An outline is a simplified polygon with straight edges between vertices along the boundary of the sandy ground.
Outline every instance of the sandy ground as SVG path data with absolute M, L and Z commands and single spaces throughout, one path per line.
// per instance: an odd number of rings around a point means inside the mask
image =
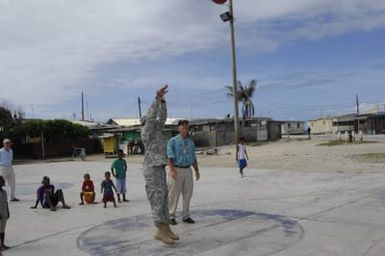
M 364 143 L 345 143 L 341 145 L 331 146 L 321 146 L 319 144 L 338 139 L 337 136 L 329 136 L 313 136 L 311 140 L 306 140 L 304 136 L 291 136 L 290 139 L 284 138 L 276 142 L 271 142 L 257 146 L 248 146 L 247 149 L 250 159 L 249 164 L 249 168 L 275 169 L 279 169 L 310 172 L 312 171 L 317 172 L 359 173 L 376 172 L 385 172 L 385 159 L 380 163 L 376 163 L 372 161 L 363 161 L 353 157 L 357 155 L 375 153 L 385 153 L 385 140 L 384 136 L 371 136 L 366 138 Z M 218 155 L 198 155 L 199 164 L 203 167 L 232 167 L 236 168 L 235 155 L 235 146 L 226 146 L 222 147 L 218 147 Z M 128 163 L 142 164 L 144 158 L 138 154 L 127 158 Z M 103 155 L 96 155 L 88 157 L 88 161 L 104 161 Z

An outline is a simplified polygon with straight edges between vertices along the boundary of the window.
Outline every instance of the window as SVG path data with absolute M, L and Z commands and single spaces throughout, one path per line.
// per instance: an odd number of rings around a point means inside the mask
M 297 128 L 300 128 L 300 123 L 297 123 Z
M 288 128 L 291 128 L 291 123 L 288 123 Z

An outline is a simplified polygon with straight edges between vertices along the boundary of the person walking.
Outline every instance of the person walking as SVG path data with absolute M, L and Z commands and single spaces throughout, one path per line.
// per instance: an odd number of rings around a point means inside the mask
M 179 134 L 169 140 L 167 147 L 168 166 L 170 170 L 168 180 L 169 196 L 170 220 L 170 224 L 175 225 L 177 224 L 176 219 L 176 212 L 179 198 L 182 193 L 183 205 L 182 220 L 186 223 L 193 224 L 196 222 L 190 217 L 189 206 L 190 208 L 190 202 L 193 192 L 193 177 L 191 167 L 192 165 L 195 171 L 196 181 L 200 179 L 200 175 L 195 152 L 195 144 L 188 134 L 189 130 L 189 124 L 187 120 L 182 120 L 178 122 L 178 130 Z
M 15 174 L 14 170 L 12 166 L 13 156 L 13 151 L 11 148 L 12 143 L 11 140 L 7 138 L 3 140 L 3 146 L 0 150 L 0 174 L 7 182 L 11 189 L 10 200 L 13 201 L 20 201 L 19 199 L 15 197 Z
M 157 228 L 154 238 L 170 245 L 175 244 L 175 240 L 179 240 L 179 238 L 171 229 L 169 225 L 170 219 L 168 205 L 168 196 L 165 167 L 166 165 L 166 141 L 163 135 L 163 130 L 167 117 L 167 109 L 165 97 L 168 91 L 168 86 L 166 85 L 157 91 L 155 100 L 154 100 L 149 109 L 146 116 L 142 118 L 141 122 L 143 126 L 141 133 L 141 138 L 144 145 L 144 173 L 146 194 L 151 206 L 152 214 L 154 218 L 154 223 Z
M 239 170 L 239 175 L 242 179 L 244 176 L 243 171 L 247 166 L 247 162 L 249 159 L 246 149 L 245 141 L 244 138 L 240 138 L 237 145 L 236 152 L 236 160 L 238 164 Z

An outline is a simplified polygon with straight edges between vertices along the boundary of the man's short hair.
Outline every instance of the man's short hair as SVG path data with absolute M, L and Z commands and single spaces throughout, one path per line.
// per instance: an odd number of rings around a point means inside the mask
M 185 125 L 189 125 L 189 121 L 187 120 L 179 120 L 178 122 L 178 126 Z
M 11 143 L 11 140 L 7 138 L 6 137 L 3 141 L 3 144 L 6 144 Z

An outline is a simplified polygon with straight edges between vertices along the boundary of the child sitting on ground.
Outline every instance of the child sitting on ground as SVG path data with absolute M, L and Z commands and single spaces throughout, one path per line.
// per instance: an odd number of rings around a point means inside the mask
M 51 210 L 52 211 L 56 211 L 56 208 L 59 202 L 63 203 L 62 204 L 62 208 L 65 209 L 70 209 L 71 207 L 66 204 L 65 201 L 63 192 L 60 188 L 55 192 L 55 186 L 50 184 L 50 179 L 48 176 L 44 176 L 42 180 L 42 186 L 38 188 L 37 193 L 37 198 L 34 206 L 31 207 L 31 209 L 36 209 L 39 203 L 40 203 L 43 208 L 47 208 Z
M 84 201 L 85 199 L 86 203 L 92 204 L 96 204 L 95 199 L 94 183 L 93 182 L 91 179 L 89 174 L 87 173 L 85 174 L 84 175 L 84 180 L 82 186 L 82 193 L 81 191 L 80 195 L 81 203 L 80 201 L 79 205 L 84 205 Z
M 9 210 L 7 198 L 7 194 L 3 187 L 5 185 L 5 181 L 3 177 L 1 175 L 0 177 L 0 237 L 1 243 L 0 248 L 0 252 L 6 250 L 10 248 L 4 244 L 5 234 L 5 229 L 7 221 L 10 215 Z
M 111 179 L 111 174 L 108 170 L 106 173 L 105 171 L 105 179 L 101 184 L 101 193 L 103 193 L 103 198 L 104 208 L 108 207 L 107 206 L 107 202 L 112 201 L 114 205 L 115 209 L 117 207 L 116 202 L 114 196 L 113 189 L 117 194 L 117 190 L 114 184 Z

